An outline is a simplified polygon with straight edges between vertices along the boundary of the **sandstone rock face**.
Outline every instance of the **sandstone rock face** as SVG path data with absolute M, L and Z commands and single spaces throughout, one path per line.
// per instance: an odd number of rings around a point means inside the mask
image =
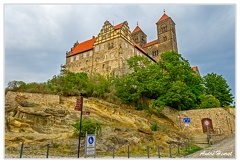
M 197 120 L 190 125 L 190 132 L 202 132 L 199 122 L 203 116 L 212 118 L 214 127 L 221 127 L 222 119 L 226 113 L 230 118 L 235 118 L 233 110 L 215 109 L 213 109 L 206 112 L 199 110 L 177 112 L 176 110 L 168 108 L 163 109 L 164 118 L 158 117 L 154 115 L 149 116 L 145 111 L 138 111 L 133 108 L 129 108 L 125 106 L 120 106 L 95 98 L 84 98 L 83 109 L 86 111 L 90 111 L 90 115 L 83 115 L 83 119 L 91 119 L 100 122 L 102 125 L 102 135 L 97 137 L 97 152 L 108 152 L 112 150 L 113 144 L 116 149 L 124 148 L 128 145 L 134 146 L 139 150 L 143 147 L 142 151 L 146 151 L 144 146 L 149 145 L 155 146 L 160 145 L 163 150 L 168 150 L 168 142 L 184 141 L 186 139 L 185 128 L 179 129 L 177 116 L 180 115 L 182 117 L 187 116 Z M 5 102 L 5 150 L 20 147 L 22 142 L 28 146 L 34 146 L 38 145 L 42 148 L 48 144 L 62 144 L 66 147 L 70 147 L 69 150 L 76 152 L 77 150 L 78 138 L 72 137 L 74 129 L 72 126 L 77 120 L 79 122 L 80 112 L 74 110 L 76 103 L 76 97 L 62 97 L 55 95 L 49 95 L 29 93 L 12 92 L 8 91 L 6 95 Z M 151 131 L 150 126 L 155 123 L 158 123 L 159 131 Z M 84 144 L 84 140 L 82 138 L 82 144 Z

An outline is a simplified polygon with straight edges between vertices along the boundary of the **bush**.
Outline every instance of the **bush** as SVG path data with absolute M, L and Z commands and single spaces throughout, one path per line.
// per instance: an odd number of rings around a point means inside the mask
M 158 131 L 159 128 L 156 122 L 154 123 L 150 126 L 150 129 L 153 131 Z
M 81 136 L 84 137 L 87 131 L 88 134 L 94 134 L 96 132 L 97 137 L 98 136 L 102 134 L 101 125 L 103 124 L 100 124 L 100 123 L 96 121 L 92 121 L 91 119 L 87 119 L 82 121 Z M 75 128 L 74 130 L 73 137 L 75 137 L 79 136 L 80 124 L 80 123 L 81 122 L 77 121 L 73 124 L 71 125 Z
M 201 97 L 201 101 L 200 108 L 211 108 L 220 107 L 220 103 L 218 99 L 215 97 L 211 95 L 204 95 Z

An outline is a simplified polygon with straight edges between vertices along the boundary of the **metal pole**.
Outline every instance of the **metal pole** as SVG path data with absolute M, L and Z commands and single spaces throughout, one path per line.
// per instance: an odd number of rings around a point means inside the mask
M 48 143 L 47 148 L 46 158 L 48 158 L 49 152 L 50 143 L 49 145 Z
M 23 141 L 22 143 L 20 153 L 20 158 L 22 158 L 23 149 L 24 143 Z
M 158 144 L 158 156 L 160 159 L 160 146 Z
M 208 144 L 210 144 L 210 140 L 209 129 L 208 125 L 206 126 L 207 128 L 207 134 Z
M 171 148 L 171 144 L 169 144 L 169 146 L 170 158 L 172 158 L 172 153 Z
M 178 156 L 180 154 L 180 150 L 179 143 L 178 144 Z
M 150 147 L 146 146 L 148 158 L 149 158 L 149 148 Z
M 80 155 L 80 143 L 81 135 L 82 121 L 82 117 L 83 103 L 83 98 L 84 97 L 80 96 L 81 100 L 81 108 L 80 113 L 81 111 L 80 116 L 80 124 L 79 137 L 78 150 L 78 159 Z
M 114 151 L 115 153 L 114 148 L 115 148 L 113 144 L 113 150 L 112 148 L 113 152 L 112 150 L 113 159 L 115 156 Z

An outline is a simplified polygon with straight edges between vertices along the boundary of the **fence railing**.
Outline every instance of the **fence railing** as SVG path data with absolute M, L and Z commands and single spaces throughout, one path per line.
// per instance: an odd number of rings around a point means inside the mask
M 107 152 L 105 152 L 97 151 L 96 156 L 96 157 L 101 158 L 105 157 L 110 158 L 117 158 L 115 157 L 123 158 L 121 157 L 130 158 L 163 158 L 161 157 L 168 158 L 175 158 L 180 156 L 181 155 L 181 151 L 189 151 L 188 146 L 186 142 L 176 142 L 172 143 L 172 142 L 168 144 L 168 150 L 166 150 L 166 146 L 164 152 L 162 151 L 163 147 L 164 146 L 158 145 L 151 146 L 147 145 L 140 145 L 136 146 L 130 145 L 129 144 L 121 147 L 116 148 L 116 145 L 112 145 L 111 149 Z M 53 144 L 47 143 L 49 144 L 35 145 L 25 145 L 23 141 L 19 147 L 12 148 L 7 150 L 7 155 L 5 151 L 5 158 L 64 158 L 77 158 L 78 153 L 77 148 L 78 147 L 68 145 L 62 146 L 58 146 L 58 145 L 53 143 Z M 80 157 L 84 158 L 84 147 L 83 145 L 80 149 Z M 136 152 L 136 148 L 139 148 L 140 153 Z M 19 151 L 19 155 L 17 154 Z

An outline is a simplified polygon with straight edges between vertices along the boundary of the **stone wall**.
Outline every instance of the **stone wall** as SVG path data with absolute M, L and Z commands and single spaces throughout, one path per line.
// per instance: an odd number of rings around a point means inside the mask
M 162 113 L 172 120 L 176 126 L 177 127 L 182 131 L 186 131 L 188 128 L 184 125 L 183 118 L 187 117 L 191 118 L 190 119 L 189 131 L 192 135 L 200 133 L 203 133 L 202 121 L 201 120 L 205 118 L 208 118 L 212 120 L 213 128 L 213 130 L 217 133 L 222 133 L 226 135 L 228 135 L 235 132 L 235 109 L 231 108 L 219 108 L 199 109 L 183 111 L 178 111 L 174 109 L 167 107 L 162 110 Z
M 25 101 L 29 103 L 39 104 L 41 105 L 58 104 L 60 103 L 60 97 L 57 95 L 43 94 L 33 93 L 17 92 L 8 91 L 5 98 L 6 99 L 6 103 L 10 103 L 16 101 L 17 98 L 21 99 L 21 101 Z

